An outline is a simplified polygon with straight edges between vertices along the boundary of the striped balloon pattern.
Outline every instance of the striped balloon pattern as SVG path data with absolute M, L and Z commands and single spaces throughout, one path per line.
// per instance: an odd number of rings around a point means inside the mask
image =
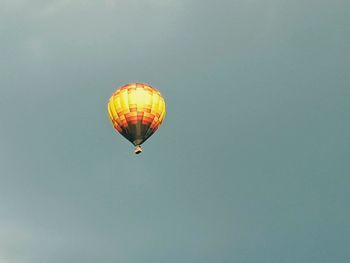
M 131 83 L 121 87 L 114 92 L 110 98 L 108 104 L 108 112 L 110 120 L 115 130 L 136 146 L 135 153 L 141 152 L 141 148 L 140 145 L 144 142 L 157 130 L 164 120 L 166 113 L 166 107 L 164 99 L 159 91 L 149 85 L 142 83 Z

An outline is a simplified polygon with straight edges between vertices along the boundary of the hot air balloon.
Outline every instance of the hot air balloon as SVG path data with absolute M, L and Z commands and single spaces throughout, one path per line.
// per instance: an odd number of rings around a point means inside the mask
M 135 153 L 138 154 L 142 152 L 141 144 L 147 140 L 159 127 L 163 121 L 166 114 L 166 108 L 164 99 L 159 91 L 149 85 L 142 83 L 131 83 L 123 86 L 116 90 L 109 99 L 108 106 L 108 113 L 111 122 L 116 131 L 117 131 L 135 146 Z

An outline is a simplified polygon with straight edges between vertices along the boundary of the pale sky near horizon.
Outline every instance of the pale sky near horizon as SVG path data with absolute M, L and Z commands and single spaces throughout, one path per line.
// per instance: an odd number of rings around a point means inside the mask
M 84 0 L 0 0 L 0 263 L 89 263 L 102 262 L 145 263 L 275 263 L 350 263 L 350 77 L 349 73 L 350 57 L 350 2 L 346 0 L 293 0 L 234 0 L 228 1 L 186 0 Z M 143 146 L 144 152 L 138 156 L 133 155 L 133 146 L 114 131 L 108 119 L 106 105 L 109 97 L 117 87 L 129 82 L 146 82 L 159 89 L 167 101 L 167 116 L 163 125 Z

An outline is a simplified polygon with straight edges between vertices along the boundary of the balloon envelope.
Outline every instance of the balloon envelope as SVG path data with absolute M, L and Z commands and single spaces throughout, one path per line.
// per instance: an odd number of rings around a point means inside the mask
M 140 153 L 142 150 L 140 145 L 148 139 L 159 127 L 165 118 L 166 110 L 164 99 L 158 90 L 146 84 L 140 83 L 131 83 L 123 86 L 116 90 L 109 99 L 108 106 L 108 111 L 110 120 L 115 129 L 128 140 L 135 145 L 135 153 Z

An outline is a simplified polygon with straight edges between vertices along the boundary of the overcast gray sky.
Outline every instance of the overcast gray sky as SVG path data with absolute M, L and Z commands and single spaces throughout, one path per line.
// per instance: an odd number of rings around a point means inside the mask
M 346 0 L 242 0 L 220 1 L 192 0 L 84 0 L 0 0 L 0 263 L 79 263 L 112 262 L 135 263 L 201 263 L 264 262 L 307 263 L 350 262 L 350 161 L 350 51 L 350 2 Z M 145 82 L 159 88 L 167 102 L 167 118 L 156 134 L 144 144 L 144 152 L 138 156 L 133 155 L 133 146 L 114 131 L 108 120 L 106 106 L 109 97 L 116 88 L 128 82 Z

